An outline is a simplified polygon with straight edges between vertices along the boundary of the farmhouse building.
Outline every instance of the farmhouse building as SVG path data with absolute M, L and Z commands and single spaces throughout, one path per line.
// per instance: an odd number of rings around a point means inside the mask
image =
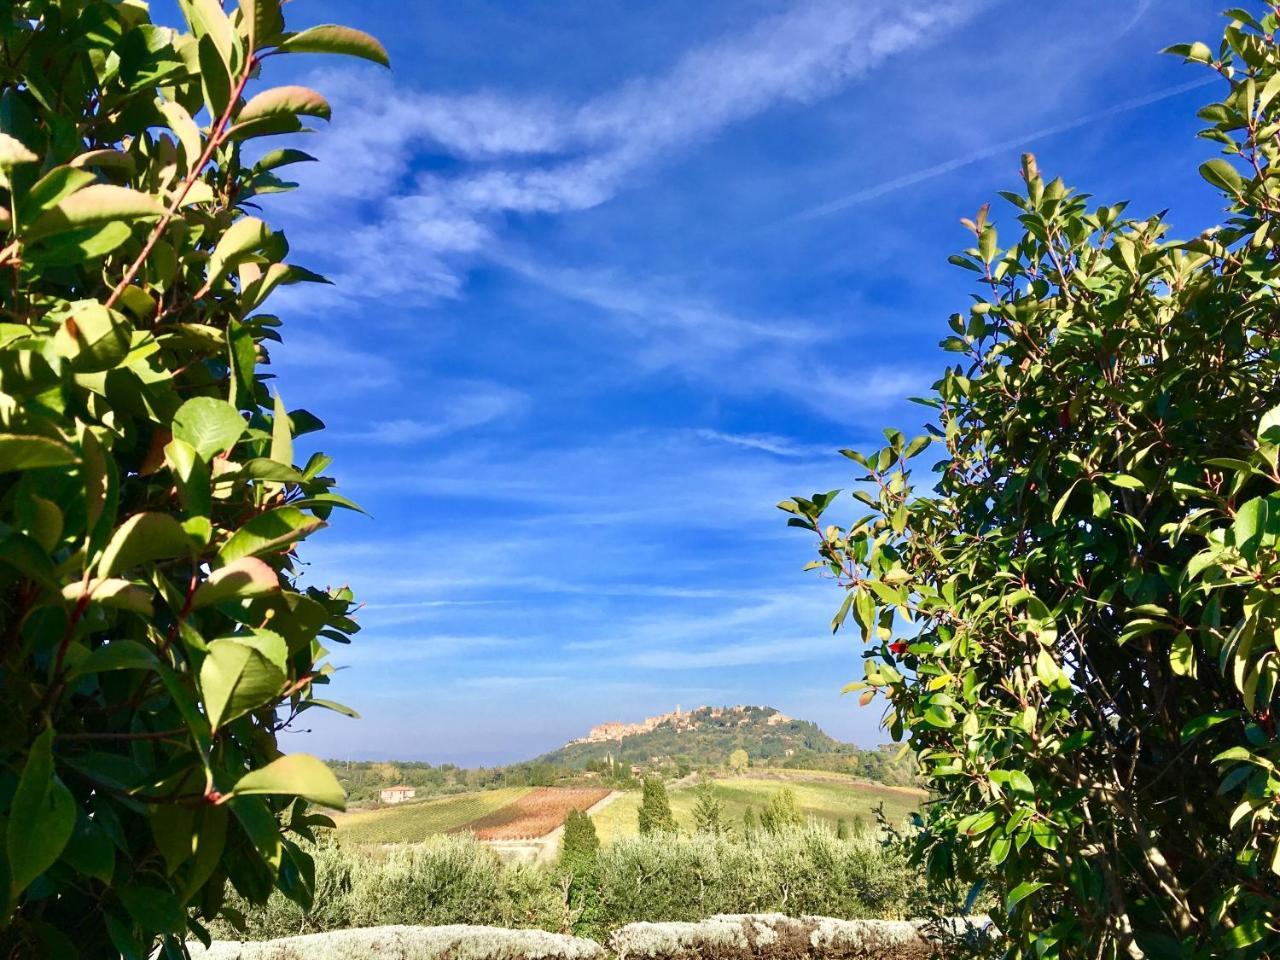
M 399 785 L 381 789 L 380 794 L 380 798 L 382 802 L 389 804 L 394 804 L 403 802 L 414 798 L 417 790 L 413 787 L 404 785 Z

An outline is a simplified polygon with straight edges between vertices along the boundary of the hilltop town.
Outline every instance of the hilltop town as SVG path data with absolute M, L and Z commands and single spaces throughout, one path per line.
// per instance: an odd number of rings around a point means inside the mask
M 678 704 L 673 712 L 645 718 L 642 722 L 632 723 L 609 721 L 593 726 L 586 736 L 570 741 L 569 745 L 618 742 L 627 737 L 649 733 L 661 726 L 666 725 L 677 731 L 691 729 L 703 721 L 736 720 L 736 725 L 745 725 L 753 719 L 753 713 L 769 711 L 765 723 L 775 725 L 793 722 L 791 718 L 771 708 L 736 705 L 732 707 L 715 707 L 703 706 L 684 712 Z
M 678 703 L 672 713 L 659 713 L 657 717 L 646 717 L 638 723 L 624 723 L 616 720 L 597 724 L 583 737 L 568 741 L 567 746 L 620 742 L 627 737 L 638 736 L 666 727 L 673 732 L 689 731 L 707 724 L 720 728 L 740 727 L 755 721 L 762 721 L 772 727 L 784 723 L 793 723 L 792 718 L 769 707 L 750 707 L 741 703 L 733 707 L 697 707 L 691 710 L 683 710 Z

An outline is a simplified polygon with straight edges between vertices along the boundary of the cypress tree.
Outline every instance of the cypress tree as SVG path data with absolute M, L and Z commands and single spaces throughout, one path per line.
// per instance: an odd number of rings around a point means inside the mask
M 722 835 L 726 829 L 723 817 L 723 807 L 709 779 L 703 779 L 697 789 L 697 798 L 693 813 L 696 830 L 700 833 L 706 833 L 714 835 Z
M 575 935 L 594 935 L 599 932 L 600 912 L 600 896 L 598 871 L 599 838 L 593 821 L 586 813 L 573 809 L 566 819 L 561 844 L 559 868 L 563 876 L 567 922 Z
M 643 834 L 658 833 L 676 834 L 677 829 L 664 782 L 659 777 L 648 777 L 643 781 L 642 799 L 638 817 L 639 832 Z

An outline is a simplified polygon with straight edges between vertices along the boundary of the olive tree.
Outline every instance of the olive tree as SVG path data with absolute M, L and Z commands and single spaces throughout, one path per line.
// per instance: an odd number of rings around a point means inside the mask
M 335 492 L 322 454 L 296 464 L 293 440 L 323 425 L 304 409 L 289 410 L 262 369 L 281 324 L 262 307 L 280 285 L 323 279 L 288 260 L 288 240 L 256 215 L 259 198 L 291 188 L 279 171 L 309 156 L 262 141 L 330 116 L 321 94 L 300 86 L 257 87 L 272 57 L 306 53 L 348 54 L 386 64 L 385 50 L 365 33 L 330 25 L 289 32 L 278 0 L 243 0 L 229 12 L 218 0 L 179 0 L 186 31 L 154 25 L 142 0 L 15 0 L 0 7 L 0 542 L 0 947 L 6 956 L 146 957 L 160 939 L 170 955 L 221 911 L 227 882 L 250 903 L 262 903 L 275 888 L 304 905 L 311 900 L 315 869 L 302 843 L 329 820 L 308 805 L 342 807 L 343 791 L 318 759 L 280 753 L 276 734 L 307 710 L 351 711 L 316 694 L 329 679 L 328 646 L 354 633 L 351 592 L 299 585 L 295 550 L 347 501 Z
M 1201 110 L 1205 137 L 1223 148 L 1200 172 L 1229 205 L 1225 224 L 1191 240 L 1172 240 L 1161 215 L 1134 220 L 1121 204 L 1097 204 L 1023 159 L 1023 190 L 1003 195 L 1013 208 L 1017 231 L 1003 243 L 987 207 L 966 223 L 974 244 L 952 262 L 973 273 L 978 290 L 941 345 L 957 357 L 924 400 L 937 413 L 928 435 L 910 441 L 889 429 L 884 448 L 844 454 L 862 469 L 854 495 L 870 512 L 847 527 L 826 522 L 838 491 L 786 501 L 789 523 L 817 533 L 819 557 L 811 565 L 846 589 L 833 628 L 853 617 L 866 646 L 862 701 L 884 696 L 888 729 L 913 749 L 933 797 L 914 848 L 934 881 L 992 879 L 1002 897 L 1011 957 L 1274 956 L 1280 945 L 1280 546 L 1280 136 L 1280 50 L 1275 9 L 1232 12 L 1220 47 L 1189 43 L 1171 51 L 1221 77 L 1223 97 Z M 917 465 L 931 448 L 941 456 L 927 481 Z

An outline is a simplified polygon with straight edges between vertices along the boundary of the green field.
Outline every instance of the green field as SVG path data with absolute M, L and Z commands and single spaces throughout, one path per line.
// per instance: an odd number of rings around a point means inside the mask
M 775 793 L 787 786 L 795 793 L 799 808 L 808 817 L 834 825 L 837 821 L 875 823 L 874 809 L 883 801 L 888 818 L 897 823 L 918 807 L 924 795 L 918 791 L 880 785 L 837 774 L 800 771 L 773 771 L 769 773 L 713 780 L 713 787 L 722 804 L 726 821 L 737 829 L 747 808 L 755 809 L 757 816 Z M 356 812 L 337 818 L 340 838 L 359 843 L 411 843 L 460 828 L 503 807 L 528 793 L 531 788 L 507 788 L 459 794 L 369 811 Z M 636 833 L 640 792 L 632 790 L 592 816 L 602 843 Z M 696 799 L 694 782 L 668 786 L 673 812 L 682 829 L 691 830 Z
M 786 775 L 777 777 L 745 776 L 713 780 L 713 788 L 722 805 L 726 821 L 739 828 L 745 810 L 750 807 L 758 814 L 772 796 L 786 786 L 795 793 L 798 805 L 806 816 L 832 824 L 841 819 L 851 824 L 859 818 L 870 827 L 875 825 L 874 809 L 883 801 L 889 819 L 896 823 L 918 808 L 924 796 L 922 792 L 879 785 L 835 774 L 786 771 Z M 637 790 L 617 800 L 593 816 L 601 841 L 605 843 L 637 832 L 637 819 L 640 797 Z M 693 826 L 693 810 L 696 800 L 694 785 L 669 786 L 672 809 L 680 828 L 688 830 Z
M 343 815 L 337 818 L 339 838 L 359 843 L 395 843 L 418 842 L 432 835 L 448 832 L 489 814 L 525 795 L 531 788 L 520 787 L 481 791 L 435 798 L 418 803 L 411 802 L 392 807 Z

